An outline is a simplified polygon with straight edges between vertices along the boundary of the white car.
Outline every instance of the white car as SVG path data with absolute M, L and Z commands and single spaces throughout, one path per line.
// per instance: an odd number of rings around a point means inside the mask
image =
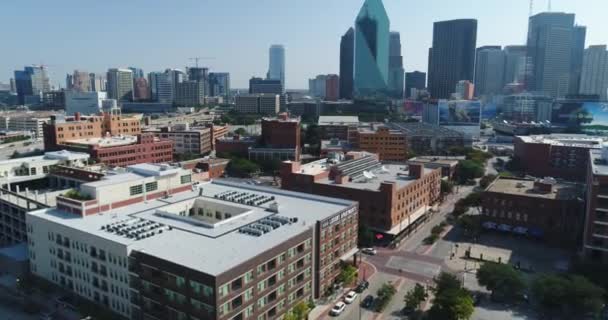
M 330 315 L 337 316 L 341 314 L 345 309 L 346 305 L 344 302 L 340 301 L 341 302 L 336 303 L 332 309 L 330 311 Z
M 354 302 L 358 295 L 355 291 L 351 291 L 347 293 L 344 298 L 344 302 L 347 304 L 350 304 Z
M 377 250 L 373 248 L 365 248 L 361 249 L 361 252 L 369 255 L 375 255 L 377 254 Z

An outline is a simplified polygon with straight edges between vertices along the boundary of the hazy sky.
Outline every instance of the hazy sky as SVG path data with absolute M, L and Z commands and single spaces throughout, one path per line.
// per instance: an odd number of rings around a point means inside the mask
M 194 63 L 187 58 L 198 56 L 214 58 L 200 61 L 214 71 L 226 71 L 231 73 L 233 88 L 246 88 L 249 77 L 265 75 L 268 67 L 268 47 L 275 42 L 286 46 L 286 80 L 288 88 L 307 88 L 307 79 L 319 74 L 338 73 L 339 43 L 340 37 L 353 23 L 364 0 L 99 0 L 2 0 L 0 4 L 0 28 L 3 40 L 0 49 L 0 82 L 8 82 L 14 71 L 28 64 L 41 63 L 49 65 L 52 83 L 65 85 L 65 74 L 75 69 L 104 73 L 109 67 L 134 66 L 143 68 L 146 73 L 170 67 L 181 68 Z M 426 72 L 428 48 L 432 40 L 433 21 L 461 18 L 478 18 L 477 46 L 523 44 L 526 36 L 529 0 L 384 0 L 393 31 L 400 31 L 406 71 L 421 70 Z M 553 11 L 575 12 L 577 24 L 587 25 L 587 45 L 608 43 L 608 0 L 553 0 Z M 535 0 L 535 12 L 547 10 L 547 0 Z

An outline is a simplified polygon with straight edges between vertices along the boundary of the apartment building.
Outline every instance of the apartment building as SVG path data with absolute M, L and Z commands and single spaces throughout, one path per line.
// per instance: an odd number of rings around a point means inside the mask
M 128 167 L 126 172 L 106 175 L 102 180 L 81 185 L 78 199 L 57 196 L 57 207 L 37 211 L 27 216 L 31 272 L 126 318 L 139 319 L 279 319 L 297 303 L 320 297 L 334 283 L 343 262 L 356 253 L 358 209 L 355 202 L 301 194 L 280 190 L 216 181 L 192 186 L 190 171 L 165 165 L 140 164 Z
M 583 252 L 585 257 L 592 261 L 601 262 L 608 262 L 608 148 L 605 146 L 598 150 L 589 150 L 589 162 L 587 166 L 586 181 L 586 200 L 585 221 L 583 237 Z
M 90 138 L 101 138 L 110 135 L 114 136 L 123 135 L 138 135 L 141 133 L 140 122 L 140 117 L 135 116 L 125 117 L 117 113 L 105 113 L 100 116 L 82 116 L 78 113 L 73 116 L 68 117 L 56 116 L 51 117 L 50 123 L 44 124 L 43 128 L 44 134 L 44 142 L 45 150 L 50 151 L 59 150 L 66 141 Z
M 320 127 L 321 135 L 321 139 L 327 140 L 332 139 L 336 139 L 346 141 L 350 143 L 356 143 L 356 136 L 359 124 L 359 118 L 356 116 L 319 116 L 318 125 Z
M 271 118 L 263 118 L 261 126 L 262 133 L 259 145 L 252 146 L 248 150 L 249 159 L 259 161 L 284 160 L 292 160 L 299 161 L 301 153 L 301 141 L 300 118 L 290 118 L 287 113 L 280 113 L 277 117 Z
M 550 177 L 567 179 L 577 181 L 584 181 L 586 175 L 589 158 L 590 150 L 600 150 L 603 144 L 607 139 L 602 137 L 571 134 L 553 134 L 549 135 L 523 136 L 518 136 L 514 138 L 514 156 L 523 167 L 528 174 L 539 177 Z
M 206 154 L 214 150 L 215 150 L 215 140 L 222 137 L 227 134 L 228 131 L 226 126 L 216 126 L 212 124 L 202 127 L 190 127 L 189 123 L 180 124 L 145 130 L 143 131 L 154 133 L 156 137 L 166 140 L 171 140 L 174 144 L 174 154 Z
M 380 161 L 389 161 L 404 162 L 408 160 L 408 153 L 407 142 L 405 134 L 398 130 L 392 130 L 385 126 L 380 126 L 376 127 L 372 125 L 370 128 L 360 128 L 357 133 L 358 137 L 358 149 L 373 153 L 378 154 Z
M 337 162 L 324 159 L 306 164 L 288 161 L 282 163 L 281 170 L 282 185 L 283 189 L 351 200 L 359 201 L 360 223 L 381 235 L 381 239 L 388 242 L 401 237 L 408 233 L 427 219 L 440 196 L 441 168 L 430 169 L 418 164 L 407 164 L 384 163 L 378 160 L 378 155 L 363 152 L 352 152 L 347 154 L 345 161 Z
M 235 97 L 235 111 L 239 113 L 254 114 L 271 115 L 275 115 L 279 112 L 280 106 L 280 96 L 272 94 L 252 94 L 248 95 L 243 95 Z
M 10 131 L 25 132 L 31 133 L 36 138 L 43 138 L 43 124 L 49 122 L 50 120 L 51 113 L 43 111 L 38 112 L 6 112 L 0 113 L 0 130 Z

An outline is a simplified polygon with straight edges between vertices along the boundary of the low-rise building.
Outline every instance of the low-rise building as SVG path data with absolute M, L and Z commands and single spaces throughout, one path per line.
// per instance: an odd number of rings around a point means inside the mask
M 441 126 L 424 123 L 388 123 L 387 125 L 393 130 L 400 130 L 406 137 L 407 145 L 409 150 L 416 154 L 435 155 L 442 155 L 447 153 L 452 147 L 470 147 L 472 144 L 472 140 L 462 133 L 457 131 L 446 128 Z
M 250 148 L 248 153 L 251 160 L 263 161 L 274 160 L 292 160 L 299 161 L 301 152 L 301 142 L 300 118 L 291 118 L 285 113 L 281 113 L 275 118 L 263 118 L 261 126 L 262 132 L 261 138 L 258 144 Z
M 43 112 L 12 112 L 0 113 L 0 130 L 11 131 L 23 131 L 30 132 L 36 138 L 42 138 L 44 134 L 42 125 L 50 121 L 50 113 Z
M 444 156 L 446 157 L 432 156 L 421 156 L 417 157 L 411 158 L 406 162 L 409 164 L 419 164 L 423 165 L 427 168 L 433 169 L 440 168 L 442 173 L 443 177 L 451 180 L 454 176 L 458 162 L 465 159 L 465 157 L 452 157 Z
M 187 124 L 183 124 L 170 126 L 149 130 L 144 130 L 144 132 L 154 133 L 156 137 L 166 140 L 170 140 L 173 141 L 174 154 L 195 154 L 197 155 L 206 154 L 213 151 L 212 136 L 213 130 L 213 126 L 192 128 Z
M 244 95 L 236 96 L 235 101 L 235 111 L 239 113 L 252 114 L 275 115 L 279 112 L 280 108 L 280 96 L 272 94 L 252 94 L 248 95 Z
M 583 252 L 585 257 L 591 261 L 608 263 L 608 150 L 606 146 L 599 150 L 589 150 L 589 163 L 587 167 L 586 180 L 586 197 L 585 220 L 583 239 Z
M 319 116 L 318 125 L 320 129 L 321 138 L 326 140 L 331 139 L 345 140 L 351 143 L 355 143 L 359 122 L 358 116 Z
M 232 183 L 215 181 L 192 186 L 190 173 L 184 169 L 146 164 L 128 167 L 125 173 L 108 175 L 99 181 L 81 185 L 78 199 L 57 196 L 57 207 L 37 211 L 27 216 L 31 273 L 125 317 L 133 319 L 279 319 L 297 304 L 321 297 L 333 286 L 340 272 L 342 263 L 357 253 L 358 208 L 355 202 Z
M 508 178 L 499 177 L 482 194 L 481 198 L 482 226 L 488 229 L 495 229 L 501 232 L 524 235 L 539 239 L 553 245 L 570 248 L 574 248 L 579 245 L 585 219 L 584 214 L 583 186 L 578 184 L 562 182 L 558 182 L 550 177 L 540 180 Z
M 440 193 L 441 169 L 427 169 L 420 165 L 411 165 L 378 162 L 377 155 L 362 152 L 347 154 L 347 159 L 341 162 L 324 159 L 306 164 L 288 161 L 282 163 L 281 172 L 282 188 L 289 190 L 345 199 L 359 201 L 360 219 L 361 225 L 367 227 L 381 235 L 382 242 L 389 242 L 404 236 L 428 218 L 433 207 L 439 199 Z
M 357 135 L 357 149 L 373 153 L 378 154 L 380 160 L 385 161 L 406 162 L 409 157 L 406 135 L 401 130 L 393 130 L 384 125 L 376 126 L 373 124 L 366 128 L 359 128 Z
M 241 157 L 248 157 L 249 149 L 254 146 L 257 142 L 256 138 L 252 137 L 245 137 L 237 135 L 229 136 L 231 137 L 226 136 L 215 140 L 216 146 L 215 145 L 216 154 L 221 155 L 233 155 Z
M 86 92 L 74 90 L 69 90 L 65 92 L 65 96 L 66 114 L 72 115 L 76 113 L 80 113 L 82 115 L 96 115 L 104 111 L 103 108 L 103 101 L 107 99 L 107 95 L 106 92 L 100 91 L 92 91 Z

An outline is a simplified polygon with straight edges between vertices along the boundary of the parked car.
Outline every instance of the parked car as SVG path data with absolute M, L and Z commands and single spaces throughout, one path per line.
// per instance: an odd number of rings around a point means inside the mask
M 341 314 L 345 309 L 346 305 L 344 302 L 340 301 L 341 302 L 336 303 L 332 309 L 330 311 L 330 315 L 337 316 Z
M 362 251 L 361 252 L 365 254 L 371 255 L 375 255 L 377 254 L 377 250 L 374 248 L 364 248 L 360 250 Z
M 369 287 L 369 282 L 364 280 L 365 281 L 361 281 L 355 289 L 355 292 L 360 293 L 361 293 Z
M 344 300 L 345 303 L 350 304 L 354 302 L 358 295 L 355 291 L 350 291 L 345 295 Z
M 374 301 L 374 297 L 371 295 L 367 295 L 363 300 L 361 303 L 361 305 L 363 308 L 370 309 L 373 305 Z

